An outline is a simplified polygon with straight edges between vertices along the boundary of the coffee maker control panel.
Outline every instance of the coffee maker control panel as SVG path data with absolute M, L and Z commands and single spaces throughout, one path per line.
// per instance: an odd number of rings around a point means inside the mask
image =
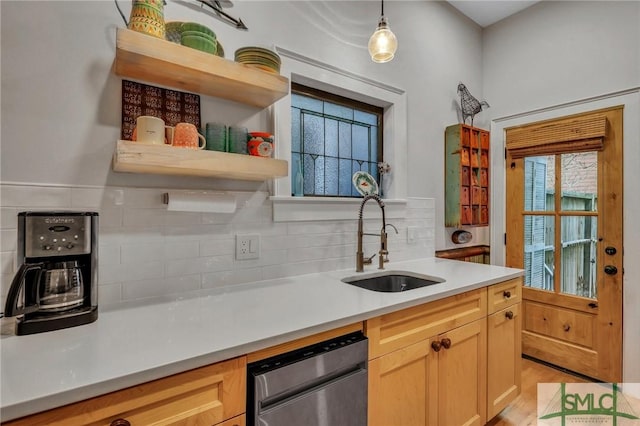
M 61 256 L 89 254 L 91 250 L 91 218 L 87 216 L 27 216 L 25 226 L 25 257 L 38 257 Z

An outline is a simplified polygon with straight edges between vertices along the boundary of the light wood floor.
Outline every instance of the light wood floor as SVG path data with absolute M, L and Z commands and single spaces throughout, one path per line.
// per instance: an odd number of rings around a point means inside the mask
M 576 376 L 531 360 L 522 358 L 522 389 L 521 393 L 516 400 L 491 421 L 487 424 L 490 426 L 533 426 L 537 424 L 537 383 L 580 383 L 588 381 L 580 376 Z

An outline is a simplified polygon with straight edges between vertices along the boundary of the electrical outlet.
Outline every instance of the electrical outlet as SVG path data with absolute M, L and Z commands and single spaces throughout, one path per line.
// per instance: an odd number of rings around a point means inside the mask
M 418 230 L 418 227 L 413 226 L 409 226 L 408 228 L 407 226 L 407 243 L 410 244 L 416 243 L 415 242 Z
M 260 234 L 248 234 L 246 235 L 236 235 L 236 260 L 259 259 L 260 243 Z

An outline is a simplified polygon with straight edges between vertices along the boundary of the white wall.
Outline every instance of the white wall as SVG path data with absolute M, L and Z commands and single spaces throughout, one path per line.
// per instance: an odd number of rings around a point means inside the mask
M 504 196 L 497 188 L 504 188 L 504 162 L 499 156 L 504 145 L 503 128 L 510 126 L 616 105 L 625 105 L 624 116 L 624 306 L 623 378 L 625 382 L 640 382 L 640 366 L 637 362 L 640 357 L 640 312 L 637 308 L 640 303 L 640 266 L 637 261 L 640 255 L 640 225 L 636 219 L 640 213 L 640 201 L 635 183 L 640 180 L 640 170 L 637 166 L 640 156 L 640 25 L 640 2 L 588 2 L 576 1 L 572 2 L 541 2 L 519 14 L 498 23 L 486 29 L 483 34 L 484 83 L 485 95 L 491 104 L 493 164 L 492 185 L 494 189 L 492 227 L 492 260 L 498 263 L 505 258 L 502 237 L 504 230 Z
M 260 195 L 270 190 L 269 185 L 228 180 L 115 173 L 111 170 L 111 157 L 120 132 L 121 79 L 112 73 L 116 28 L 124 26 L 112 0 L 96 1 L 0 1 L 2 108 L 0 183 L 2 192 L 1 268 L 4 292 L 15 266 L 15 212 L 32 208 L 98 208 L 105 224 L 102 283 L 113 287 L 102 292 L 112 301 L 169 293 L 228 282 L 244 282 L 281 274 L 293 275 L 328 268 L 327 257 L 339 266 L 352 264 L 355 221 L 310 225 L 318 234 L 345 235 L 340 259 L 314 248 L 312 240 L 291 237 L 299 225 L 272 223 L 270 202 L 262 200 L 258 212 L 242 210 L 232 217 L 214 218 L 197 215 L 167 214 L 153 197 L 168 188 L 244 190 Z M 192 8 L 187 1 L 170 0 L 165 8 L 165 20 L 194 20 L 214 28 L 230 59 L 237 48 L 249 45 L 276 45 L 344 69 L 406 90 L 408 94 L 408 197 L 436 199 L 400 224 L 413 223 L 421 228 L 419 246 L 409 249 L 403 240 L 390 236 L 390 252 L 401 257 L 432 255 L 435 246 L 444 247 L 443 208 L 443 128 L 458 121 L 454 103 L 458 81 L 464 81 L 476 95 L 481 96 L 481 29 L 447 4 L 439 2 L 389 1 L 384 11 L 401 44 L 395 60 L 387 64 L 372 64 L 365 46 L 378 21 L 379 2 L 353 1 L 236 1 L 228 13 L 243 19 L 250 31 L 242 32 Z M 207 247 L 218 242 L 227 252 L 233 235 L 247 229 L 285 239 L 290 246 L 275 245 L 274 250 L 293 251 L 259 264 L 260 273 L 252 274 L 247 263 L 227 264 L 232 278 L 211 275 L 210 260 L 199 260 L 195 281 L 178 282 L 168 279 L 166 264 L 162 281 L 151 263 L 142 275 L 129 275 L 135 268 L 128 266 L 115 278 L 113 270 L 131 262 L 125 253 L 136 251 L 125 245 L 139 245 L 146 263 L 171 261 L 172 252 L 156 252 L 153 244 L 179 241 L 191 256 L 195 255 L 194 235 L 200 231 L 198 257 L 211 257 Z M 242 123 L 255 130 L 268 128 L 271 122 L 268 112 L 228 101 L 201 96 L 202 120 Z M 113 192 L 124 191 L 128 204 L 114 205 Z M 281 266 L 278 272 L 265 273 L 268 261 Z M 74 194 L 90 194 L 87 202 L 73 202 Z M 129 13 L 131 1 L 119 0 L 126 17 Z M 225 228 L 211 228 L 212 221 Z
M 249 183 L 174 177 L 122 175 L 111 172 L 110 163 L 114 141 L 118 138 L 120 117 L 120 79 L 110 71 L 115 51 L 115 29 L 123 25 L 112 1 L 1 2 L 2 28 L 2 181 L 70 184 L 189 187 L 193 186 L 255 190 L 267 187 Z M 436 198 L 436 224 L 443 223 L 443 163 L 442 159 L 444 127 L 459 121 L 454 106 L 457 83 L 462 80 L 478 97 L 482 95 L 481 45 L 480 28 L 444 2 L 387 1 L 386 14 L 401 46 L 393 63 L 373 64 L 368 57 L 366 44 L 378 20 L 379 2 L 327 1 L 322 2 L 284 1 L 236 2 L 229 12 L 242 18 L 249 27 L 249 32 L 242 32 L 194 10 L 187 1 L 168 1 L 165 11 L 165 20 L 194 20 L 211 26 L 217 32 L 229 59 L 237 48 L 248 45 L 277 45 L 362 75 L 405 89 L 408 93 L 409 196 Z M 268 126 L 267 116 L 258 109 L 203 96 L 202 101 L 203 121 L 214 120 L 247 124 L 252 128 Z M 437 226 L 436 246 L 445 247 L 444 228 Z M 123 0 L 119 3 L 128 17 L 130 2 Z

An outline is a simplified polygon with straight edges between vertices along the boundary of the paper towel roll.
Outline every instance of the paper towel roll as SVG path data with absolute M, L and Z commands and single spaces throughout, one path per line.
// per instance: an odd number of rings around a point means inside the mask
M 226 193 L 202 191 L 185 191 L 183 192 L 169 192 L 163 194 L 163 201 L 167 206 L 167 210 L 172 211 L 202 212 L 217 213 L 233 213 L 236 209 L 236 199 L 234 195 Z

